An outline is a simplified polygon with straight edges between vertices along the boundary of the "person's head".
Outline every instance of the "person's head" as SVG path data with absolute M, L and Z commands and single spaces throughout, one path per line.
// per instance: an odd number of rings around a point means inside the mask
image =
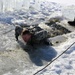
M 22 32 L 22 37 L 25 42 L 28 42 L 31 38 L 32 35 L 31 34 L 28 30 L 26 30 Z

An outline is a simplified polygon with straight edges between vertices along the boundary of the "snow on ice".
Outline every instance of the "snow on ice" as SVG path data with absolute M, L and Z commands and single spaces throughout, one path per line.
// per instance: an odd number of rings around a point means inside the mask
M 75 27 L 73 27 L 69 26 L 68 29 L 72 31 L 71 33 L 65 34 L 63 36 L 53 37 L 55 38 L 50 38 L 55 45 L 54 46 L 44 47 L 39 48 L 39 51 L 35 51 L 37 52 L 32 54 L 28 53 L 27 53 L 21 49 L 15 40 L 14 36 L 14 32 L 13 30 L 8 33 L 7 35 L 3 35 L 3 32 L 9 31 L 9 29 L 14 29 L 13 24 L 17 24 L 21 25 L 25 24 L 32 25 L 39 24 L 39 23 L 48 21 L 51 18 L 57 17 L 58 18 L 62 17 L 65 20 L 61 21 L 62 25 L 64 25 L 67 29 L 68 24 L 67 25 L 67 20 L 73 20 L 75 16 L 75 10 L 74 12 L 75 7 L 74 5 L 70 6 L 69 6 L 58 4 L 54 2 L 50 2 L 45 0 L 46 1 L 40 0 L 0 0 L 0 37 L 1 35 L 0 40 L 1 41 L 0 44 L 0 75 L 32 75 L 39 70 L 45 66 L 48 62 L 56 57 L 60 54 L 72 44 L 75 40 Z M 69 50 L 60 57 L 44 70 L 38 73 L 37 75 L 75 75 L 75 43 Z M 57 44 L 54 43 L 58 40 L 60 42 Z M 15 46 L 19 47 L 18 48 L 17 51 L 13 49 L 17 48 Z M 5 49 L 5 52 L 1 52 L 4 51 Z M 11 34 L 12 32 L 12 36 Z M 12 39 L 12 43 L 11 41 Z

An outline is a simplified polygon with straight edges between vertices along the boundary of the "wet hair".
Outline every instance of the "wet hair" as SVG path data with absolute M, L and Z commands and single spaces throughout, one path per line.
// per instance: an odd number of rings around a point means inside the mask
M 29 34 L 31 33 L 27 30 L 25 30 L 22 34 L 22 35 Z

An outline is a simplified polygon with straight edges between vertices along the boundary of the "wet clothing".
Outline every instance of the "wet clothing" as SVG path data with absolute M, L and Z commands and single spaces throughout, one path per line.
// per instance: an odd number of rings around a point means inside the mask
M 23 28 L 19 26 L 16 26 L 15 29 L 15 37 L 18 42 L 18 40 L 19 34 L 20 36 L 23 30 Z

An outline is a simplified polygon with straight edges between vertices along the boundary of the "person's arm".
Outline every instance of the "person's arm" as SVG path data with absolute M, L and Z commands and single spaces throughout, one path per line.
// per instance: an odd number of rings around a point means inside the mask
M 17 42 L 18 40 L 19 34 L 20 36 L 23 30 L 23 28 L 19 26 L 16 26 L 15 29 L 15 37 Z

